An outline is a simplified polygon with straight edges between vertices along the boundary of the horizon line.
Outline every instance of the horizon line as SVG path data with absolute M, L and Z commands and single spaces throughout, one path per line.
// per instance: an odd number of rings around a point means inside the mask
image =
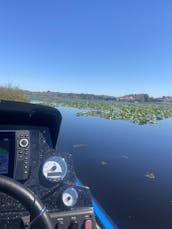
M 168 97 L 172 97 L 172 95 L 164 95 L 156 97 L 157 96 L 153 96 L 148 93 L 131 93 L 125 94 L 118 96 L 103 94 L 98 94 L 83 92 L 66 92 L 46 90 L 39 90 L 35 91 L 34 89 L 34 91 L 26 89 L 22 89 L 23 91 L 27 91 L 35 93 L 57 93 L 70 94 L 74 94 L 81 95 L 79 94 L 87 95 L 102 96 L 112 97 L 116 98 L 121 97 L 133 95 L 147 95 L 151 98 L 157 98 Z

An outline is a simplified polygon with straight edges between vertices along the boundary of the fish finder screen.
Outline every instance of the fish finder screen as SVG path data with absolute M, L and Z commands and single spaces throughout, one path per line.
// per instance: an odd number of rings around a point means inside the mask
M 3 138 L 1 139 L 0 140 L 0 174 L 8 174 L 9 170 L 9 139 L 7 138 Z

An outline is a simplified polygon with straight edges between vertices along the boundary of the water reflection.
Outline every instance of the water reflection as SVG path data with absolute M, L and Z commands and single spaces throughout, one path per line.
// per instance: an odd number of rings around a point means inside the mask
M 150 228 L 172 228 L 171 212 L 172 210 L 172 149 L 171 139 L 172 133 L 172 121 L 167 119 L 160 122 L 160 125 L 156 126 L 145 125 L 141 126 L 130 123 L 126 121 L 111 121 L 95 117 L 76 117 L 78 109 L 70 108 L 64 108 L 60 107 L 63 117 L 63 121 L 58 143 L 60 151 L 72 152 L 76 171 L 78 176 L 84 184 L 90 186 L 94 196 L 112 218 L 119 228 L 135 229 Z

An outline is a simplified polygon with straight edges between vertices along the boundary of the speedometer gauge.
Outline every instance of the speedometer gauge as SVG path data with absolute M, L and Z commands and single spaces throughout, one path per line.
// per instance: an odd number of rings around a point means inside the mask
M 57 156 L 52 156 L 47 159 L 43 165 L 42 170 L 42 172 L 45 178 L 50 181 L 53 182 L 57 182 L 63 180 L 67 173 L 67 165 L 64 158 Z

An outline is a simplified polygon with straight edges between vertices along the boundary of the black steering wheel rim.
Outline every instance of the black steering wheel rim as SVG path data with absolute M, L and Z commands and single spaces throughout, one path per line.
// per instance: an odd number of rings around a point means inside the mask
M 24 205 L 29 212 L 30 212 L 31 220 L 33 223 L 31 227 L 32 228 L 51 229 L 53 229 L 54 228 L 52 222 L 52 221 L 45 207 L 39 199 L 40 198 L 36 197 L 34 193 L 24 187 L 24 186 L 13 179 L 5 176 L 0 175 L 0 192 L 3 192 L 7 194 L 17 200 Z

